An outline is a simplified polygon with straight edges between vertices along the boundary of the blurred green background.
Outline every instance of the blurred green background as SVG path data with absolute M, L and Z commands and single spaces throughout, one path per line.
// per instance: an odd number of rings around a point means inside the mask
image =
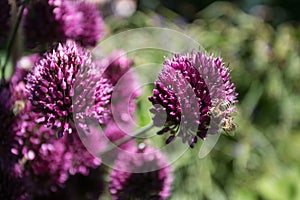
M 173 165 L 175 177 L 172 200 L 202 200 L 206 199 L 215 200 L 258 200 L 262 199 L 271 200 L 296 200 L 300 199 L 300 134 L 300 128 L 299 124 L 300 114 L 300 27 L 297 23 L 299 13 L 294 12 L 293 1 L 287 1 L 287 5 L 279 1 L 250 1 L 244 0 L 233 3 L 225 2 L 198 1 L 199 8 L 194 8 L 195 13 L 189 13 L 179 6 L 169 6 L 172 1 L 167 1 L 150 3 L 145 0 L 139 2 L 139 8 L 134 14 L 127 18 L 120 18 L 112 15 L 106 16 L 106 22 L 110 28 L 111 34 L 132 28 L 151 26 L 158 26 L 171 28 L 186 33 L 195 39 L 210 53 L 221 56 L 226 63 L 233 69 L 231 76 L 239 94 L 238 113 L 235 119 L 238 126 L 235 136 L 231 137 L 222 135 L 214 149 L 205 159 L 198 159 L 199 144 L 195 149 L 191 149 Z M 140 123 L 145 124 L 150 121 L 149 113 L 145 111 L 147 106 L 150 106 L 146 97 L 151 93 L 149 88 L 140 101 L 141 106 L 138 113 Z M 152 60 L 163 63 L 162 53 L 150 53 L 135 59 L 137 65 Z M 264 2 L 269 6 L 256 7 L 257 5 Z

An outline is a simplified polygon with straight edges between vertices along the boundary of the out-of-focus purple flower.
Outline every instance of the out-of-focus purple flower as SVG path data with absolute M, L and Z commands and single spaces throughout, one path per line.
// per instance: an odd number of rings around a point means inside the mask
M 15 139 L 15 134 L 11 129 L 13 128 L 11 128 L 16 119 L 14 112 L 14 107 L 15 101 L 12 94 L 10 83 L 5 81 L 1 81 L 0 84 L 0 139 L 0 170 L 13 171 L 14 166 L 16 163 L 18 159 L 18 157 L 11 152 L 11 149 L 16 142 Z
M 91 155 L 82 142 L 79 137 L 78 134 L 73 134 L 75 135 L 70 135 L 62 139 L 66 141 L 64 142 L 67 147 L 67 151 L 65 156 L 72 155 L 72 164 L 69 168 L 68 171 L 70 175 L 81 174 L 86 176 L 89 174 L 89 170 L 98 167 L 101 163 L 100 159 Z
M 15 87 L 16 87 L 18 83 L 26 81 L 25 78 L 30 71 L 33 67 L 41 58 L 42 57 L 38 54 L 33 54 L 26 56 L 22 57 L 17 61 L 15 69 L 10 81 L 14 88 Z
M 209 112 L 216 103 L 225 102 L 235 103 L 237 96 L 234 85 L 230 80 L 229 74 L 229 70 L 222 62 L 221 58 L 214 58 L 203 52 L 192 51 L 191 53 L 182 55 L 174 55 L 173 58 L 166 58 L 163 67 L 162 71 L 159 75 L 159 80 L 155 82 L 155 88 L 152 95 L 149 99 L 155 107 L 150 110 L 154 115 L 154 125 L 163 127 L 157 134 L 171 133 L 166 142 L 169 143 L 177 136 L 181 138 L 183 142 L 188 142 L 192 148 L 197 141 L 197 137 L 205 139 L 207 133 L 217 133 L 220 126 L 210 126 L 212 117 L 210 116 Z M 227 109 L 218 118 L 218 122 L 213 122 L 217 125 L 222 118 L 229 117 L 231 109 Z
M 4 45 L 7 38 L 8 34 L 10 30 L 10 21 L 11 13 L 10 15 L 11 6 L 8 0 L 1 0 L 0 3 L 0 14 L 1 12 L 0 19 L 0 25 L 1 23 L 0 30 L 0 48 Z
M 53 0 L 56 1 L 52 3 L 47 0 L 38 0 L 36 1 L 32 1 L 30 2 L 24 15 L 23 23 L 26 39 L 27 45 L 31 48 L 35 47 L 38 45 L 44 45 L 51 44 L 57 41 L 65 41 L 65 36 L 63 30 L 63 22 L 60 18 L 56 18 L 56 13 L 53 11 L 65 5 L 62 0 Z
M 19 116 L 19 120 L 14 125 L 13 129 L 16 134 L 16 138 L 17 144 L 12 148 L 12 152 L 20 157 L 19 161 L 22 173 L 28 180 L 28 186 L 33 194 L 41 195 L 56 191 L 59 188 L 63 187 L 70 176 L 77 174 L 81 174 L 85 176 L 89 174 L 89 170 L 98 167 L 101 163 L 101 161 L 90 154 L 86 149 L 77 135 L 78 134 L 69 135 L 59 140 L 55 136 L 55 132 L 51 129 L 35 123 L 35 119 L 37 114 L 29 111 Z
M 96 64 L 100 65 L 104 70 L 103 77 L 107 78 L 114 85 L 114 89 L 112 97 L 112 106 L 111 104 L 112 109 L 116 111 L 113 116 L 115 120 L 119 122 L 123 122 L 128 124 L 133 115 L 135 111 L 135 107 L 136 105 L 135 100 L 140 96 L 141 92 L 140 88 L 138 88 L 138 82 L 137 77 L 132 67 L 134 62 L 126 56 L 125 52 L 118 50 L 119 51 L 114 51 L 111 55 L 103 59 Z M 117 114 L 119 116 L 114 116 Z
M 112 112 L 112 118 L 105 128 L 104 131 L 107 137 L 113 142 L 115 142 L 122 138 L 127 136 L 135 130 L 133 130 L 134 124 L 134 116 L 136 108 L 136 104 L 135 100 L 140 96 L 141 92 L 138 86 L 138 81 L 132 67 L 133 61 L 127 57 L 124 51 L 118 50 L 109 55 L 96 63 L 100 69 L 106 69 L 103 73 L 103 77 L 107 78 L 114 86 L 114 90 L 112 94 L 112 99 L 110 104 Z M 133 146 L 134 141 L 130 141 L 125 144 L 120 147 L 124 149 Z
M 96 46 L 97 42 L 103 37 L 104 29 L 104 23 L 100 13 L 97 8 L 96 4 L 90 2 L 84 1 L 75 1 L 73 7 L 73 11 L 71 7 L 68 14 L 67 12 L 62 18 L 64 21 L 64 32 L 67 38 L 73 39 L 79 43 L 84 46 Z
M 162 153 L 157 149 L 151 147 L 147 147 L 142 150 L 137 150 L 128 156 L 128 154 L 120 154 L 118 158 L 115 163 L 114 168 L 110 175 L 110 181 L 109 190 L 114 200 L 145 199 L 153 199 L 162 200 L 168 198 L 171 194 L 171 185 L 173 180 L 173 176 L 172 171 L 170 167 L 166 165 L 168 163 L 166 159 Z M 144 173 L 135 173 L 139 171 L 143 171 Z M 148 172 L 144 172 L 146 169 L 150 169 Z M 152 171 L 156 169 L 156 171 Z
M 104 30 L 104 23 L 100 14 L 95 4 L 83 1 L 59 0 L 38 0 L 30 3 L 29 7 L 24 16 L 24 28 L 28 46 L 32 48 L 38 45 L 44 45 L 51 44 L 54 42 L 63 42 L 68 39 L 74 40 L 84 46 L 95 46 L 98 40 L 103 36 Z
M 91 60 L 90 53 L 82 48 L 72 41 L 67 41 L 65 45 L 60 44 L 52 53 L 47 53 L 33 69 L 31 73 L 27 77 L 27 88 L 30 93 L 29 98 L 36 112 L 44 114 L 37 122 L 46 124 L 49 127 L 58 129 L 58 138 L 67 133 L 71 134 L 74 130 L 73 119 L 73 110 L 78 121 L 88 118 L 96 119 L 100 124 L 104 124 L 109 116 L 109 110 L 107 107 L 110 101 L 112 90 L 112 86 L 107 79 L 99 77 L 101 74 L 97 71 Z M 75 78 L 78 84 L 75 85 Z M 74 98 L 72 103 L 73 96 Z
M 55 199 L 72 200 L 98 200 L 100 195 L 104 192 L 104 176 L 105 174 L 103 169 L 96 168 L 98 169 L 94 169 L 90 170 L 90 174 L 87 176 L 85 176 L 81 174 L 77 174 L 73 176 L 70 176 L 70 177 L 66 183 L 64 188 L 60 188 L 57 192 L 52 192 L 46 195 L 42 195 L 35 198 L 37 200 L 51 200 Z
M 25 188 L 25 181 L 20 175 L 18 165 L 18 155 L 15 154 L 13 149 L 16 144 L 17 146 L 16 135 L 12 128 L 17 119 L 15 108 L 15 101 L 13 93 L 10 82 L 5 81 L 1 81 L 0 84 L 0 147 L 0 199 L 17 200 L 25 200 L 30 199 Z
M 13 130 L 17 135 L 16 139 L 18 144 L 11 150 L 20 157 L 20 163 L 24 176 L 28 177 L 29 181 L 28 184 L 31 191 L 36 194 L 41 194 L 46 193 L 49 191 L 57 190 L 57 188 L 62 186 L 68 177 L 68 169 L 71 165 L 71 160 L 64 157 L 66 149 L 66 146 L 61 141 L 56 139 L 55 134 L 53 130 L 36 124 L 34 120 L 36 113 L 24 113 L 16 124 Z
M 16 100 L 24 103 L 24 110 L 19 115 L 12 128 L 15 135 L 14 140 L 16 141 L 10 151 L 18 157 L 21 170 L 24 177 L 28 180 L 27 183 L 30 192 L 38 196 L 48 194 L 55 191 L 64 186 L 69 177 L 79 174 L 87 176 L 90 170 L 98 167 L 102 162 L 89 153 L 79 138 L 77 132 L 71 135 L 69 134 L 58 141 L 56 137 L 57 131 L 36 123 L 36 120 L 47 116 L 42 107 L 30 103 L 27 99 L 32 99 L 34 94 L 41 97 L 38 101 L 47 103 L 51 103 L 48 99 L 53 100 L 54 107 L 59 105 L 54 104 L 60 101 L 65 102 L 66 98 L 72 99 L 70 90 L 75 90 L 74 82 L 76 77 L 80 79 L 78 88 L 79 95 L 75 99 L 75 104 L 82 105 L 77 101 L 83 101 L 86 96 L 92 96 L 94 105 L 87 108 L 84 104 L 81 108 L 85 109 L 81 114 L 77 108 L 78 113 L 85 117 L 95 117 L 98 121 L 97 114 L 101 112 L 95 109 L 106 110 L 101 106 L 105 106 L 110 98 L 111 88 L 111 84 L 107 85 L 105 80 L 100 78 L 96 71 L 92 69 L 90 54 L 74 43 L 70 41 L 64 46 L 60 45 L 52 53 L 46 54 L 34 68 L 32 73 L 28 74 L 24 81 L 24 76 L 28 73 L 27 66 L 31 67 L 33 63 L 40 59 L 38 55 L 33 55 L 20 60 L 17 65 L 16 73 L 12 76 L 13 88 L 10 95 Z M 70 115 L 70 120 L 73 120 L 72 105 L 66 109 Z M 43 93 L 42 89 L 34 89 L 30 86 L 37 88 L 44 87 L 48 90 L 55 93 Z M 110 88 L 106 99 L 106 87 Z M 32 89 L 27 90 L 25 87 L 25 81 L 28 87 Z M 56 114 L 57 119 L 61 119 L 59 114 Z M 90 95 L 89 89 L 93 89 Z M 58 96 L 60 92 L 63 96 Z M 34 110 L 39 112 L 31 112 Z M 87 87 L 92 86 L 96 88 Z M 91 73 L 95 73 L 95 76 Z
M 110 80 L 113 85 L 116 85 L 121 78 L 127 73 L 131 73 L 129 71 L 133 64 L 133 61 L 126 56 L 126 52 L 125 52 L 121 50 L 116 50 L 112 52 L 112 54 L 98 61 L 97 64 L 99 68 L 105 69 L 104 73 L 103 74 L 104 77 Z

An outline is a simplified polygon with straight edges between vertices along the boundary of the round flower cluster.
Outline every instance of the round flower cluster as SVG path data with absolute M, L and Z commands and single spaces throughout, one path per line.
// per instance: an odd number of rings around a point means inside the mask
M 90 171 L 100 166 L 101 161 L 89 153 L 81 141 L 76 133 L 62 138 L 58 140 L 55 136 L 57 131 L 36 123 L 36 119 L 40 119 L 43 113 L 39 112 L 32 112 L 35 107 L 27 100 L 31 94 L 26 90 L 25 85 L 29 83 L 23 78 L 29 75 L 29 70 L 40 57 L 35 54 L 20 59 L 16 66 L 16 70 L 9 82 L 1 82 L 0 89 L 0 111 L 1 109 L 0 117 L 2 122 L 0 131 L 2 136 L 0 139 L 1 146 L 0 157 L 0 172 L 5 174 L 4 181 L 6 176 L 14 183 L 23 185 L 12 190 L 7 186 L 0 185 L 2 199 L 9 199 L 8 195 L 16 199 L 29 199 L 27 193 L 36 197 L 43 196 L 48 196 L 58 190 L 62 190 L 71 177 L 81 175 L 85 177 L 89 176 Z M 19 177 L 7 175 L 6 169 L 10 169 L 9 173 L 16 171 Z M 99 85 L 98 93 L 106 87 Z M 95 195 L 99 194 L 98 190 Z M 75 43 L 72 43 L 74 48 Z
M 14 1 L 2 0 L 0 4 L 1 17 L 0 38 L 0 49 L 5 42 L 9 46 L 3 53 L 7 61 L 1 67 L 3 72 L 12 64 L 13 75 L 6 81 L 7 72 L 2 74 L 0 86 L 0 199 L 15 199 L 20 200 L 37 199 L 98 199 L 103 191 L 107 169 L 103 168 L 102 162 L 113 160 L 114 167 L 110 175 L 109 191 L 113 199 L 154 199 L 163 200 L 170 197 L 173 173 L 168 161 L 161 151 L 152 147 L 136 148 L 135 138 L 129 135 L 135 132 L 135 121 L 136 101 L 141 93 L 135 72 L 132 68 L 134 62 L 127 57 L 123 51 L 115 51 L 110 55 L 94 62 L 88 48 L 96 45 L 104 34 L 104 22 L 99 11 L 99 4 L 88 1 L 62 0 L 18 0 Z M 212 118 L 215 112 L 216 102 L 223 101 L 234 103 L 236 99 L 235 89 L 229 78 L 227 69 L 223 65 L 220 59 L 214 59 L 198 52 L 194 52 L 190 54 L 176 55 L 171 59 L 166 59 L 163 70 L 150 99 L 154 106 L 154 125 L 163 127 L 159 134 L 170 133 L 167 143 L 179 136 L 184 142 L 188 141 L 191 147 L 197 141 L 197 137 L 205 138 L 211 122 L 217 120 Z M 14 29 L 10 31 L 11 12 L 15 14 L 13 19 Z M 231 111 L 227 111 L 218 118 L 229 118 Z M 107 138 L 118 145 L 112 148 Z M 32 49 L 18 52 L 25 46 Z M 93 155 L 104 155 L 102 160 Z M 6 38 L 11 31 L 10 42 Z M 24 37 L 20 36 L 19 31 L 23 31 Z
M 126 56 L 125 52 L 118 50 L 120 51 L 115 51 L 110 55 L 102 59 L 97 61 L 97 65 L 99 69 L 104 69 L 103 77 L 107 78 L 113 84 L 114 88 L 112 95 L 111 100 L 110 108 L 112 112 L 112 117 L 110 121 L 106 124 L 104 131 L 106 135 L 110 140 L 114 142 L 126 136 L 133 131 L 134 123 L 134 114 L 136 109 L 136 105 L 135 101 L 140 95 L 140 90 L 136 89 L 138 84 L 137 80 L 136 75 L 132 70 L 133 61 Z M 125 144 L 121 145 L 121 148 L 126 148 L 132 146 L 132 141 L 130 141 Z
M 143 149 L 132 150 L 132 153 L 120 154 L 118 158 L 115 163 L 114 168 L 110 175 L 110 179 L 111 179 L 109 188 L 114 200 L 146 199 L 153 199 L 162 200 L 167 199 L 170 195 L 173 176 L 171 168 L 167 165 L 167 161 L 163 154 L 157 149 L 151 147 L 147 147 Z M 144 171 L 148 168 L 148 172 Z M 138 172 L 144 172 L 142 173 L 136 173 Z
M 29 47 L 35 47 L 38 45 L 44 45 L 53 44 L 53 42 L 63 42 L 68 39 L 71 39 L 79 43 L 84 46 L 95 46 L 98 40 L 103 36 L 104 30 L 104 23 L 100 14 L 95 4 L 85 1 L 57 0 L 39 0 L 35 1 L 31 1 L 25 14 L 23 26 L 25 31 L 26 41 Z
M 96 46 L 98 40 L 104 36 L 104 24 L 103 19 L 99 16 L 101 16 L 95 4 L 89 3 L 86 1 L 76 1 L 71 3 L 74 10 L 73 12 L 66 12 L 62 17 L 64 24 L 64 32 L 66 37 L 74 40 L 79 43 L 83 46 Z
M 101 77 L 92 63 L 90 53 L 82 48 L 72 41 L 68 41 L 65 45 L 59 44 L 57 48 L 51 53 L 47 53 L 33 69 L 31 73 L 27 75 L 27 88 L 30 93 L 29 98 L 36 112 L 44 114 L 36 121 L 58 130 L 57 137 L 61 137 L 65 134 L 70 134 L 74 131 L 73 118 L 73 104 L 76 109 L 74 112 L 77 118 L 93 117 L 98 120 L 100 124 L 104 123 L 109 111 L 106 107 L 109 103 L 112 90 L 112 86 L 107 79 Z M 79 84 L 75 84 L 76 79 L 80 79 Z M 88 105 L 93 101 L 94 105 Z
M 28 112 L 23 112 L 19 117 L 18 121 L 13 128 L 13 130 L 16 134 L 15 140 L 19 143 L 11 150 L 21 159 L 19 161 L 20 167 L 24 176 L 29 177 L 30 183 L 28 183 L 32 193 L 40 195 L 52 191 L 56 191 L 59 187 L 63 187 L 65 183 L 71 175 L 79 174 L 88 175 L 90 169 L 96 168 L 101 164 L 100 160 L 91 155 L 86 149 L 77 135 L 69 135 L 59 140 L 55 137 L 55 133 L 52 129 L 39 125 L 35 124 L 36 113 Z
M 89 175 L 87 175 L 77 174 L 69 178 L 67 182 L 66 183 L 64 188 L 61 188 L 54 192 L 44 195 L 40 195 L 36 198 L 34 199 L 41 200 L 51 200 L 55 199 L 74 200 L 95 200 L 99 199 L 99 197 L 104 191 L 104 178 L 105 172 L 101 167 L 99 168 L 90 170 L 90 171 Z
M 166 142 L 170 143 L 176 136 L 181 138 L 184 143 L 188 142 L 191 148 L 197 142 L 197 138 L 205 139 L 209 129 L 209 133 L 214 134 L 218 132 L 221 120 L 225 118 L 230 118 L 230 114 L 234 109 L 229 109 L 223 112 L 215 119 L 211 114 L 211 110 L 223 102 L 228 102 L 228 104 L 235 104 L 237 95 L 234 85 L 230 80 L 229 74 L 229 70 L 222 62 L 221 58 L 214 58 L 203 52 L 194 51 L 190 53 L 182 55 L 174 55 L 173 58 L 166 58 L 163 67 L 162 71 L 159 75 L 159 80 L 155 82 L 155 88 L 152 95 L 149 99 L 155 107 L 150 110 L 154 115 L 154 125 L 163 127 L 157 134 L 171 133 Z

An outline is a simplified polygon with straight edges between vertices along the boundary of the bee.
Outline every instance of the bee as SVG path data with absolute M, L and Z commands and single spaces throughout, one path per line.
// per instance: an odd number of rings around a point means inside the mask
M 221 101 L 218 103 L 215 102 L 217 101 L 212 101 L 212 106 L 213 104 L 212 108 L 208 111 L 208 115 L 213 117 L 216 118 L 217 118 L 224 114 L 225 111 L 234 106 L 235 105 L 231 102 L 226 100 L 225 101 Z
M 21 100 L 16 100 L 14 105 L 13 106 L 12 111 L 15 116 L 19 114 L 20 112 L 21 114 L 21 112 L 25 107 L 25 102 Z
M 219 105 L 219 109 L 222 111 L 225 111 L 229 109 L 229 108 L 234 106 L 234 104 L 232 102 L 228 101 L 223 101 L 225 102 L 221 102 Z
M 232 132 L 236 129 L 236 125 L 233 121 L 232 118 L 223 118 L 220 123 L 220 128 L 221 128 L 229 135 L 233 135 Z

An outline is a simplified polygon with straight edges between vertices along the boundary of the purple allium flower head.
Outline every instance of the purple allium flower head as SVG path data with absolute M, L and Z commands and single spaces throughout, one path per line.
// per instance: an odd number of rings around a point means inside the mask
M 27 75 L 27 88 L 30 93 L 29 98 L 36 112 L 42 113 L 43 115 L 37 122 L 46 124 L 49 127 L 58 129 L 58 136 L 60 137 L 66 133 L 72 133 L 74 128 L 73 121 L 73 111 L 74 111 L 76 119 L 81 120 L 81 119 L 90 118 L 96 119 L 100 124 L 104 124 L 109 115 L 110 110 L 105 107 L 109 104 L 112 90 L 112 86 L 107 79 L 101 78 L 92 62 L 90 53 L 82 48 L 72 41 L 67 41 L 65 45 L 59 44 L 58 47 L 51 53 L 47 53 L 33 69 L 31 73 Z M 77 83 L 80 83 L 75 85 L 75 78 Z M 74 96 L 73 102 L 71 101 Z
M 90 173 L 89 172 L 90 169 L 94 169 L 100 165 L 101 163 L 100 159 L 91 155 L 82 142 L 79 137 L 78 134 L 74 134 L 64 138 L 65 142 L 64 142 L 67 147 L 67 153 L 64 155 L 67 156 L 72 155 L 72 164 L 69 168 L 68 171 L 70 175 L 81 174 L 86 176 Z
M 34 199 L 39 200 L 51 200 L 55 199 L 72 200 L 98 200 L 100 195 L 104 192 L 104 176 L 105 174 L 103 169 L 101 168 L 96 168 L 98 169 L 94 169 L 90 170 L 90 174 L 87 176 L 81 174 L 77 174 L 73 176 L 70 176 L 70 177 L 66 183 L 64 188 L 60 188 L 58 191 L 52 192 L 50 194 L 39 196 Z
M 95 46 L 98 40 L 103 36 L 104 30 L 104 23 L 99 11 L 97 9 L 96 4 L 90 3 L 83 1 L 59 0 L 38 0 L 31 3 L 24 17 L 24 28 L 29 48 L 35 47 L 39 44 L 45 45 L 46 44 L 51 44 L 54 42 L 63 42 L 68 39 L 71 39 L 79 43 L 84 46 Z
M 19 121 L 14 125 L 13 129 L 17 136 L 16 137 L 17 144 L 12 149 L 13 152 L 20 157 L 19 161 L 21 170 L 23 174 L 28 180 L 28 186 L 33 194 L 40 195 L 55 191 L 59 188 L 63 187 L 70 176 L 77 174 L 81 174 L 85 176 L 89 174 L 89 170 L 97 167 L 101 164 L 100 160 L 91 155 L 86 149 L 79 138 L 77 134 L 69 135 L 59 140 L 55 136 L 55 132 L 51 129 L 35 123 L 36 113 L 28 111 L 30 112 L 25 112 L 19 117 Z
M 72 3 L 74 8 L 69 7 L 68 12 L 62 18 L 64 21 L 64 32 L 67 38 L 73 39 L 79 43 L 83 46 L 96 46 L 99 39 L 103 37 L 104 29 L 104 23 L 99 11 L 97 8 L 96 4 L 90 2 L 82 1 L 77 1 Z
M 10 21 L 11 13 L 10 15 L 11 6 L 8 0 L 1 0 L 0 3 L 0 14 L 1 12 L 0 19 L 0 25 L 1 23 L 0 30 L 0 49 L 3 46 L 7 38 L 8 34 L 10 30 Z
M 109 187 L 110 192 L 114 200 L 118 200 L 137 199 L 150 199 L 161 200 L 165 199 L 169 197 L 171 193 L 171 185 L 173 180 L 173 176 L 172 171 L 170 167 L 166 165 L 167 161 L 163 154 L 157 149 L 151 147 L 147 147 L 143 149 L 135 150 L 131 156 L 128 156 L 128 154 L 119 154 L 119 156 L 115 163 L 114 168 L 111 173 L 110 176 L 111 181 Z M 136 172 L 141 171 L 145 171 L 145 169 L 149 169 L 149 172 L 139 173 L 131 173 L 132 169 Z M 141 154 L 137 157 L 136 154 Z M 156 171 L 152 171 L 156 169 Z
M 54 10 L 61 7 L 65 5 L 62 0 L 55 0 L 55 3 L 47 0 L 38 0 L 36 1 L 31 1 L 24 15 L 23 23 L 26 40 L 28 47 L 32 48 L 38 45 L 45 45 L 50 44 L 57 41 L 64 41 L 65 39 L 63 28 L 63 21 L 55 16 Z
M 116 85 L 121 78 L 129 71 L 133 64 L 133 61 L 126 56 L 126 52 L 125 52 L 121 50 L 115 50 L 117 51 L 113 51 L 112 54 L 106 57 L 105 57 L 97 62 L 99 68 L 105 69 L 103 76 L 110 80 L 113 85 Z
M 221 118 L 228 118 L 233 110 L 229 109 L 222 113 L 218 118 L 217 122 L 211 123 L 212 119 L 209 113 L 212 108 L 216 103 L 225 102 L 235 103 L 237 96 L 234 85 L 230 80 L 229 74 L 229 70 L 222 62 L 221 58 L 214 58 L 203 52 L 192 51 L 191 53 L 182 55 L 174 55 L 173 58 L 166 58 L 163 67 L 162 71 L 159 75 L 159 80 L 155 82 L 155 88 L 152 95 L 149 99 L 155 107 L 150 110 L 154 115 L 154 125 L 163 127 L 157 134 L 171 133 L 166 142 L 169 143 L 177 136 L 181 138 L 183 142 L 188 142 L 192 148 L 197 141 L 197 138 L 205 139 L 207 133 L 213 134 L 218 132 L 219 126 L 213 126 L 213 124 L 219 124 Z
M 28 177 L 29 182 L 28 183 L 30 189 L 33 193 L 40 194 L 46 193 L 49 191 L 55 190 L 59 187 L 63 186 L 68 177 L 68 168 L 71 164 L 69 159 L 64 159 L 65 149 L 65 145 L 61 141 L 56 139 L 55 134 L 53 130 L 36 124 L 34 120 L 36 114 L 27 112 L 23 114 L 20 118 L 18 123 L 16 123 L 13 130 L 16 131 L 18 144 L 13 148 L 13 152 L 20 157 L 19 163 L 25 177 Z
M 112 94 L 111 106 L 112 114 L 112 118 L 105 128 L 104 131 L 107 137 L 113 142 L 115 142 L 133 132 L 134 126 L 134 116 L 136 108 L 136 104 L 135 100 L 140 96 L 141 92 L 138 87 L 138 81 L 132 67 L 133 61 L 127 57 L 124 51 L 117 50 L 110 55 L 97 62 L 98 67 L 105 70 L 102 76 L 106 78 L 114 85 L 114 90 Z M 130 141 L 120 147 L 127 149 L 134 144 L 134 141 Z
M 99 67 L 105 69 L 103 76 L 104 77 L 110 80 L 111 83 L 115 86 L 112 97 L 112 109 L 116 111 L 114 114 L 114 120 L 128 124 L 133 115 L 135 111 L 135 105 L 136 107 L 135 100 L 141 95 L 141 91 L 138 87 L 138 82 L 137 77 L 132 67 L 134 62 L 126 56 L 125 52 L 118 50 L 119 51 L 114 51 L 111 55 L 101 60 L 97 63 Z M 115 116 L 116 114 L 119 116 Z

